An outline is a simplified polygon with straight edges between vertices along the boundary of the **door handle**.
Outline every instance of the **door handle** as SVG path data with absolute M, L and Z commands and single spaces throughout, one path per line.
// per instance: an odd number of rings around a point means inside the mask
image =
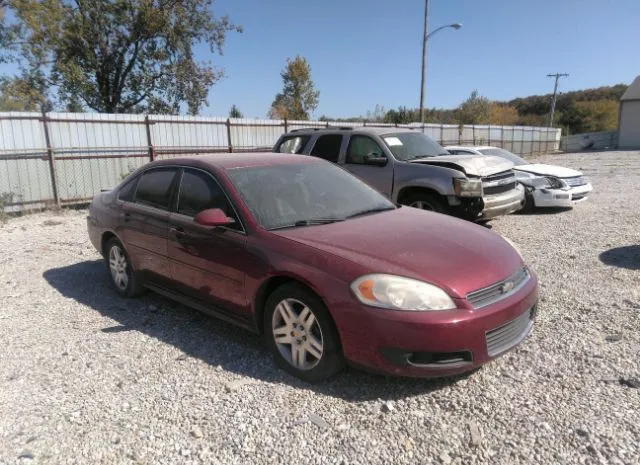
M 127 222 L 129 221 L 131 217 L 131 213 L 129 212 L 125 212 L 121 213 L 121 215 L 122 219 L 123 218 L 125 222 Z
M 180 237 L 186 235 L 186 234 L 183 228 L 179 226 L 173 226 L 169 228 L 169 231 Z

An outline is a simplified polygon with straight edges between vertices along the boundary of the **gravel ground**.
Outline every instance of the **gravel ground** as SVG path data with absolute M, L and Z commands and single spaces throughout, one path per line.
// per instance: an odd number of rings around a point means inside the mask
M 595 191 L 589 200 L 570 211 L 514 215 L 494 221 L 492 229 L 511 238 L 540 277 L 542 296 L 537 324 L 532 336 L 516 350 L 467 377 L 439 381 L 384 378 L 350 370 L 335 381 L 319 386 L 309 386 L 277 370 L 256 336 L 151 294 L 135 300 L 120 299 L 111 289 L 106 270 L 86 237 L 85 210 L 36 214 L 11 220 L 0 227 L 0 463 L 65 463 L 220 464 L 281 463 L 332 464 L 440 463 L 445 464 L 586 463 L 639 464 L 640 458 L 640 369 L 640 202 L 640 152 L 619 152 L 561 155 L 542 159 L 581 169 L 592 179 Z

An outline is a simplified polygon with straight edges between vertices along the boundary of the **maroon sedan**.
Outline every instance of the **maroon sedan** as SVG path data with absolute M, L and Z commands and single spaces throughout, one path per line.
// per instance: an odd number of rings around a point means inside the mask
M 280 367 L 310 382 L 335 376 L 346 362 L 373 371 L 410 376 L 442 376 L 472 370 L 519 344 L 532 330 L 538 295 L 537 279 L 511 244 L 489 229 L 444 215 L 396 205 L 341 168 L 317 158 L 281 154 L 256 153 L 211 155 L 152 162 L 130 175 L 114 190 L 97 194 L 91 205 L 87 224 L 91 241 L 105 257 L 116 291 L 130 298 L 147 288 L 205 312 L 263 334 Z

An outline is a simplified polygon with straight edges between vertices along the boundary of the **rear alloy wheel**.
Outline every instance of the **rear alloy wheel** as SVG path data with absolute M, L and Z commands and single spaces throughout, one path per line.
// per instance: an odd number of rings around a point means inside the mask
M 331 378 L 343 369 L 344 362 L 340 348 L 339 339 L 329 312 L 319 298 L 296 284 L 287 284 L 277 289 L 268 299 L 265 312 L 264 327 L 266 340 L 274 354 L 278 365 L 286 371 L 308 382 L 317 382 Z
M 404 205 L 419 209 L 441 213 L 448 213 L 443 203 L 439 198 L 432 194 L 428 193 L 417 193 L 407 196 L 401 203 Z
M 105 246 L 107 264 L 112 280 L 117 292 L 124 297 L 133 297 L 141 294 L 143 289 L 134 271 L 131 266 L 128 256 L 121 243 L 117 239 L 113 238 Z

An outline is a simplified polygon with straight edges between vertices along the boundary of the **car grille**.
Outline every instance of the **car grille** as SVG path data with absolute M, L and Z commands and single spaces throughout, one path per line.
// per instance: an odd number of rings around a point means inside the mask
M 516 184 L 516 179 L 512 170 L 510 170 L 487 176 L 482 178 L 483 189 L 484 195 L 493 195 L 505 192 L 515 188 Z
M 513 182 L 508 184 L 489 187 L 484 187 L 483 191 L 485 195 L 493 195 L 502 193 L 506 192 L 515 188 L 516 184 L 517 183 Z
M 486 340 L 488 355 L 494 357 L 508 350 L 516 345 L 524 339 L 529 333 L 533 325 L 533 321 L 536 311 L 535 304 L 531 309 L 516 318 L 501 326 L 486 333 Z
M 530 274 L 525 266 L 511 276 L 504 280 L 482 289 L 467 294 L 467 299 L 474 309 L 478 309 L 484 307 L 507 297 L 518 291 L 521 287 L 525 285 L 530 278 Z
M 579 176 L 575 177 L 569 178 L 564 178 L 562 179 L 567 185 L 572 187 L 584 185 L 588 183 L 587 179 L 583 176 Z

